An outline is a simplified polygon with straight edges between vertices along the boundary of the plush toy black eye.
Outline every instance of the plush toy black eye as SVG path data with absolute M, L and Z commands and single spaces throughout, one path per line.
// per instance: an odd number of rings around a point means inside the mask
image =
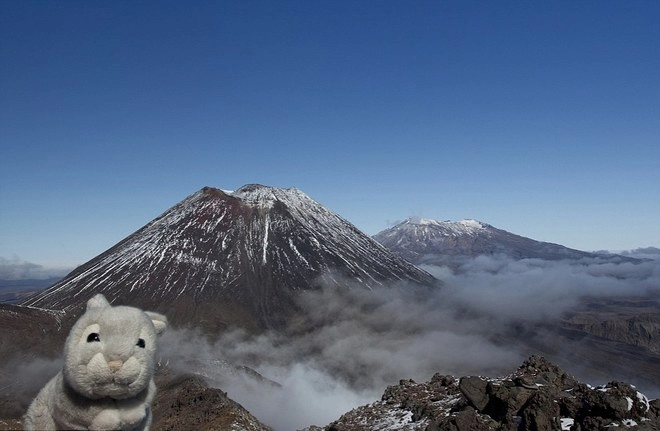
M 141 348 L 145 348 L 146 345 L 144 340 L 140 338 L 137 343 L 136 345 Z
M 90 333 L 88 337 L 87 338 L 87 342 L 99 342 L 101 341 L 98 333 Z

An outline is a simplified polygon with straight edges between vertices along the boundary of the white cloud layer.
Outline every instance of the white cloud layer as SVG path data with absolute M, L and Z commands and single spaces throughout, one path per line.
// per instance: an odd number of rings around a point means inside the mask
M 62 277 L 72 270 L 72 268 L 66 267 L 59 267 L 55 268 L 51 267 L 45 267 L 41 265 L 22 260 L 18 257 L 15 256 L 11 258 L 0 257 L 0 280 L 18 280 L 33 279 L 38 280 L 52 278 Z
M 188 368 L 191 356 L 206 364 L 222 359 L 224 364 L 238 364 L 247 366 L 281 385 L 263 385 L 235 370 L 206 370 L 209 380 L 275 430 L 295 430 L 312 424 L 325 425 L 356 406 L 378 400 L 386 387 L 406 377 L 425 382 L 436 372 L 458 376 L 475 374 L 497 376 L 513 371 L 531 352 L 522 344 L 509 342 L 513 328 L 522 325 L 557 322 L 562 314 L 571 310 L 585 297 L 641 297 L 660 289 L 660 265 L 656 262 L 612 264 L 531 260 L 515 261 L 502 256 L 468 259 L 455 271 L 442 267 L 425 267 L 446 282 L 444 286 L 432 291 L 409 288 L 386 288 L 375 291 L 356 289 L 306 292 L 300 297 L 301 305 L 310 312 L 284 335 L 272 333 L 253 337 L 239 331 L 226 334 L 214 343 L 193 335 L 174 331 L 167 334 L 163 355 L 170 358 L 170 366 Z M 576 373 L 583 368 L 577 363 L 568 372 Z
M 434 374 L 501 376 L 515 369 L 534 350 L 515 339 L 517 333 L 540 324 L 552 325 L 577 306 L 582 298 L 647 297 L 660 292 L 660 261 L 647 261 L 639 264 L 526 260 L 516 261 L 499 255 L 466 260 L 454 270 L 444 267 L 424 267 L 445 282 L 442 287 L 431 290 L 402 286 L 373 290 L 355 289 L 327 289 L 302 293 L 299 304 L 309 312 L 285 333 L 270 333 L 252 336 L 238 330 L 229 332 L 212 341 L 195 331 L 174 329 L 165 333 L 160 343 L 162 361 L 176 370 L 200 373 L 261 420 L 278 431 L 299 429 L 312 424 L 325 425 L 355 407 L 379 399 L 386 386 L 408 378 L 426 382 Z M 3 371 L 16 384 L 10 388 L 19 395 L 37 390 L 17 387 L 20 381 L 42 383 L 56 372 L 57 361 L 38 359 L 34 362 L 14 363 Z M 563 368 L 589 383 L 600 384 L 606 382 L 587 380 L 579 374 L 586 368 L 577 361 Z M 639 387 L 653 397 L 660 396 L 660 389 Z M 550 334 L 536 333 L 538 340 Z M 611 379 L 624 378 L 613 373 Z

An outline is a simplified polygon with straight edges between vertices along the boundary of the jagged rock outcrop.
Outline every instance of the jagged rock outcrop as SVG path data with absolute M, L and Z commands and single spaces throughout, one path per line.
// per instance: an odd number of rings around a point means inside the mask
M 242 406 L 229 398 L 226 393 L 219 389 L 209 387 L 202 378 L 195 376 L 178 375 L 165 370 L 161 370 L 156 376 L 158 391 L 153 404 L 154 421 L 151 429 L 163 431 L 195 430 L 216 431 L 234 430 L 249 431 L 271 431 L 271 429 L 260 422 Z
M 658 400 L 651 401 L 629 384 L 614 381 L 599 387 L 592 387 L 579 381 L 541 357 L 533 356 L 526 361 L 512 374 L 503 378 L 488 378 L 473 376 L 459 378 L 437 374 L 427 383 L 417 383 L 411 380 L 403 380 L 397 385 L 389 387 L 379 401 L 355 409 L 323 428 L 327 431 L 403 430 L 408 431 L 472 431 L 487 430 L 510 431 L 545 431 L 564 430 L 581 431 L 602 430 L 620 427 L 632 430 L 660 430 L 660 404 Z

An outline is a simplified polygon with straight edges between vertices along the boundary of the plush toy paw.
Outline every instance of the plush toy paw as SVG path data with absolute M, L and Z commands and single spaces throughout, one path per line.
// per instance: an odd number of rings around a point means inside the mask
M 108 409 L 102 411 L 96 415 L 89 426 L 89 430 L 118 430 L 123 428 L 121 422 L 119 414 L 117 410 L 112 410 Z

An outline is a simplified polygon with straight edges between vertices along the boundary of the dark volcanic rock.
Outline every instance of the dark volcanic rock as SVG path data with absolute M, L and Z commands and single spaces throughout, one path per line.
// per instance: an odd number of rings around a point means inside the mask
M 474 407 L 478 410 L 484 410 L 488 404 L 489 400 L 489 397 L 487 393 L 488 383 L 486 379 L 476 376 L 468 376 L 460 379 L 459 384 L 459 388 L 461 392 Z
M 358 285 L 369 289 L 398 282 L 428 285 L 435 283 L 434 278 L 389 251 L 346 221 L 296 189 L 282 189 L 248 184 L 234 193 L 207 187 L 192 195 L 110 249 L 76 269 L 47 291 L 26 300 L 23 304 L 51 309 L 70 310 L 84 305 L 87 299 L 97 293 L 103 293 L 110 301 L 162 312 L 174 323 L 206 328 L 210 332 L 217 332 L 229 326 L 237 326 L 256 331 L 266 328 L 282 328 L 297 309 L 296 296 L 299 291 L 329 286 Z
M 218 389 L 208 387 L 201 377 L 174 375 L 164 369 L 156 375 L 156 381 L 158 392 L 153 404 L 153 422 L 152 429 L 164 431 L 195 430 L 222 431 L 228 430 L 255 431 L 270 431 L 271 429 L 260 422 L 239 404 L 228 398 L 226 393 Z
M 633 387 L 625 383 L 615 382 L 595 388 L 579 382 L 556 366 L 541 357 L 531 357 L 512 374 L 503 378 L 464 377 L 458 380 L 450 376 L 435 375 L 429 383 L 418 383 L 408 380 L 402 380 L 399 385 L 388 387 L 380 401 L 354 409 L 323 429 L 330 431 L 377 430 L 462 431 L 498 430 L 503 431 L 605 430 L 613 427 L 624 427 L 631 430 L 660 430 L 659 401 L 650 401 Z

